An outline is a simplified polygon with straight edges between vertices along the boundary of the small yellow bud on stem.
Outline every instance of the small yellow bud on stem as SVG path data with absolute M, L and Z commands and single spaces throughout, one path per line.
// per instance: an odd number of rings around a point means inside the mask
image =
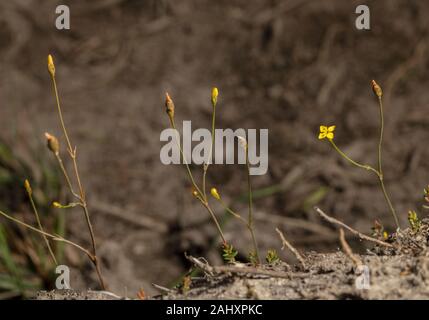
M 27 193 L 30 195 L 32 194 L 32 189 L 29 181 L 28 180 L 27 178 L 24 183 L 24 187 L 25 187 Z
M 62 208 L 63 206 L 58 202 L 53 202 L 52 205 L 54 208 Z
M 220 200 L 221 199 L 219 194 L 216 188 L 211 188 L 210 193 L 211 191 L 211 195 L 217 200 Z
M 218 95 L 219 93 L 217 88 L 215 86 L 212 90 L 211 100 L 213 107 L 215 107 L 217 103 L 218 99 Z
M 379 98 L 381 98 L 383 94 L 381 87 L 377 84 L 375 80 L 372 80 L 371 83 L 374 94 Z
M 45 133 L 45 136 L 47 141 L 47 145 L 50 151 L 51 151 L 56 155 L 60 154 L 59 153 L 59 143 L 58 139 L 54 136 L 48 133 Z
M 48 57 L 48 71 L 52 77 L 55 77 L 55 66 L 54 61 L 52 55 L 49 54 Z

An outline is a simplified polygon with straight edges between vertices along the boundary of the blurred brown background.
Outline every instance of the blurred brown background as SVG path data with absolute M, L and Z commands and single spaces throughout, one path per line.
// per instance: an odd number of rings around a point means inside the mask
M 327 142 L 316 140 L 320 124 L 336 124 L 336 143 L 355 160 L 375 165 L 378 134 L 378 107 L 370 87 L 370 79 L 376 79 L 385 91 L 386 127 L 384 149 L 384 168 L 387 187 L 403 224 L 409 209 L 420 209 L 423 189 L 429 181 L 426 144 L 428 123 L 428 30 L 429 2 L 415 0 L 353 1 L 330 0 L 252 1 L 236 0 L 200 1 L 137 0 L 59 1 L 16 0 L 0 2 L 0 137 L 20 153 L 37 170 L 37 166 L 26 150 L 31 146 L 43 146 L 45 130 L 61 136 L 46 64 L 46 55 L 52 52 L 56 61 L 58 82 L 66 121 L 78 151 L 84 184 L 87 190 L 106 277 L 112 291 L 133 295 L 141 287 L 152 294 L 151 281 L 168 286 L 190 267 L 183 258 L 183 251 L 205 256 L 214 263 L 220 263 L 218 248 L 210 244 L 216 234 L 206 212 L 192 197 L 183 167 L 161 165 L 159 133 L 169 125 L 163 106 L 163 93 L 168 90 L 176 103 L 177 120 L 191 120 L 194 128 L 211 126 L 210 90 L 213 85 L 220 89 L 217 128 L 269 128 L 269 168 L 266 175 L 253 177 L 254 188 L 266 194 L 255 200 L 257 233 L 262 250 L 281 247 L 273 228 L 280 226 L 296 246 L 310 250 L 336 250 L 336 233 L 317 218 L 311 207 L 316 204 L 345 222 L 368 234 L 376 217 L 391 231 L 394 225 L 375 178 L 340 159 Z M 246 204 L 237 200 L 246 190 L 245 169 L 241 166 L 212 166 L 209 171 L 209 184 L 217 187 L 232 206 L 243 212 Z M 96 287 L 91 265 L 82 265 L 80 254 L 66 249 L 68 263 L 85 271 L 73 272 L 72 287 Z M 70 210 L 66 213 L 68 236 L 81 243 L 88 243 L 82 212 Z M 249 249 L 247 231 L 233 221 L 226 223 L 226 234 L 244 255 Z M 55 7 L 65 3 L 71 8 L 71 31 L 58 31 L 55 27 Z M 360 31 L 355 28 L 355 7 L 366 3 L 371 9 L 371 31 Z M 11 193 L 1 188 L 3 202 L 11 203 Z M 192 171 L 201 179 L 202 168 L 195 167 Z

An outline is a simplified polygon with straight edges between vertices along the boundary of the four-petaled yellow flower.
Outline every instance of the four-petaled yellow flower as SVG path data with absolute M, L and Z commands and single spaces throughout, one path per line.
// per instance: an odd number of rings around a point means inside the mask
M 326 138 L 330 140 L 332 140 L 334 137 L 334 131 L 336 126 L 335 125 L 331 126 L 322 126 L 321 124 L 320 128 L 320 132 L 318 138 L 319 140 Z

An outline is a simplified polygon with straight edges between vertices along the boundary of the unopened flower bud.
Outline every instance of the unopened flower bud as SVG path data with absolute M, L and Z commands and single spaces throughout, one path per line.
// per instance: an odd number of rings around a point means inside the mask
M 372 80 L 371 83 L 374 94 L 379 98 L 381 98 L 383 93 L 381 87 L 377 84 L 375 80 Z
M 28 180 L 27 178 L 24 183 L 24 187 L 25 187 L 27 193 L 30 195 L 32 194 L 32 189 L 29 181 Z
M 212 89 L 211 100 L 213 107 L 215 107 L 217 103 L 218 99 L 218 93 L 219 93 L 217 88 L 215 87 Z
M 217 200 L 220 200 L 221 199 L 219 194 L 216 188 L 211 188 L 210 193 L 211 191 L 211 195 Z
M 55 66 L 52 55 L 49 54 L 48 57 L 48 71 L 53 78 L 55 75 Z
M 50 151 L 52 151 L 56 156 L 59 152 L 59 143 L 58 139 L 54 136 L 48 133 L 45 133 L 45 136 L 47 141 L 47 145 Z
M 53 202 L 52 205 L 54 208 L 62 208 L 63 206 L 58 202 Z
M 173 121 L 174 117 L 175 107 L 172 99 L 171 98 L 167 92 L 166 94 L 166 98 L 165 103 L 166 111 L 171 121 L 172 119 Z

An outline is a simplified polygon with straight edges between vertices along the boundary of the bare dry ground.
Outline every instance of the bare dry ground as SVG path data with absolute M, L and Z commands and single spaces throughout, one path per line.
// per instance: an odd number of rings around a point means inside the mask
M 163 289 L 163 295 L 145 298 L 152 299 L 226 299 L 230 300 L 245 299 L 354 299 L 429 299 L 429 254 L 428 250 L 429 236 L 429 219 L 424 219 L 418 232 L 407 229 L 392 234 L 387 242 L 393 248 L 387 248 L 377 245 L 363 255 L 353 255 L 359 264 L 368 268 L 369 274 L 367 286 L 362 287 L 363 268 L 358 266 L 351 256 L 339 251 L 335 253 L 324 253 L 308 252 L 304 254 L 304 264 L 290 265 L 284 262 L 280 262 L 269 266 L 255 267 L 239 263 L 227 266 L 214 267 L 209 265 L 204 259 L 194 259 L 193 263 L 204 271 L 201 277 L 193 277 L 189 287 L 183 290 L 183 286 L 176 289 Z M 124 299 L 128 297 L 121 297 L 101 292 L 56 291 L 40 292 L 36 299 L 45 300 L 97 300 Z
M 178 120 L 192 120 L 195 127 L 208 127 L 210 123 L 209 89 L 216 85 L 220 90 L 218 125 L 224 128 L 268 128 L 270 133 L 269 170 L 267 175 L 253 179 L 256 189 L 275 186 L 276 193 L 256 200 L 256 225 L 262 250 L 281 245 L 273 228 L 281 226 L 296 247 L 321 252 L 335 251 L 338 246 L 337 233 L 317 217 L 311 209 L 316 202 L 328 212 L 362 231 L 369 232 L 374 219 L 378 218 L 393 232 L 393 225 L 376 181 L 344 162 L 325 144 L 316 140 L 320 123 L 337 124 L 337 142 L 354 158 L 362 162 L 375 163 L 378 128 L 378 110 L 368 83 L 373 78 L 382 84 L 386 95 L 385 173 L 387 186 L 404 225 L 408 209 L 420 208 L 423 187 L 428 183 L 428 150 L 425 146 L 428 124 L 428 26 L 429 4 L 422 1 L 367 1 L 371 8 L 372 31 L 357 31 L 354 26 L 354 11 L 359 1 L 326 0 L 266 1 L 180 1 L 60 1 L 69 4 L 72 12 L 72 30 L 65 32 L 55 31 L 53 21 L 56 1 L 17 0 L 0 2 L 0 77 L 0 117 L 1 135 L 19 149 L 43 139 L 43 131 L 60 134 L 45 64 L 48 51 L 56 56 L 59 85 L 63 100 L 65 117 L 78 148 L 106 276 L 111 290 L 120 295 L 136 292 L 142 286 L 149 293 L 157 293 L 150 285 L 153 281 L 168 287 L 190 267 L 182 252 L 205 257 L 214 265 L 221 262 L 217 246 L 211 245 L 215 232 L 203 210 L 192 198 L 183 168 L 162 165 L 159 160 L 159 134 L 168 124 L 162 107 L 164 90 L 168 90 L 175 100 Z M 245 190 L 245 171 L 239 166 L 217 166 L 209 172 L 210 184 L 217 186 L 232 204 L 240 210 L 246 206 L 236 200 Z M 95 287 L 95 274 L 73 251 L 67 251 L 68 262 L 74 267 L 72 286 L 76 288 Z M 351 267 L 339 253 L 314 255 L 316 269 L 322 257 L 335 257 L 328 268 L 344 270 L 341 283 L 349 283 Z M 88 241 L 80 214 L 70 211 L 67 226 L 73 239 L 82 242 Z M 226 235 L 246 256 L 248 240 L 238 224 L 231 222 L 226 225 Z M 374 270 L 384 270 L 383 258 L 368 256 Z M 395 256 L 388 259 L 418 266 L 417 258 Z M 291 289 L 290 297 L 298 297 L 304 293 Z M 349 286 L 340 292 L 356 295 Z M 200 177 L 201 167 L 192 169 Z M 363 246 L 357 243 L 356 250 L 363 252 Z M 247 280 L 238 279 L 243 289 Z M 315 283 L 325 278 L 314 276 Z

